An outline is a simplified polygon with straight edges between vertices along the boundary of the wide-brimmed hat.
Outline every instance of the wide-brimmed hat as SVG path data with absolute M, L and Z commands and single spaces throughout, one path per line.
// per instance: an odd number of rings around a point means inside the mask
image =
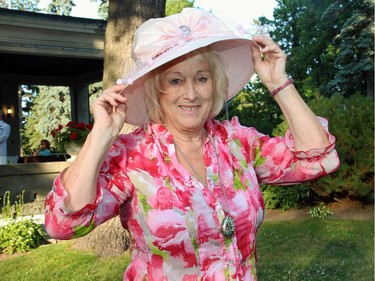
M 122 83 L 127 84 L 126 95 L 128 99 L 127 106 L 127 116 L 126 123 L 137 125 L 141 125 L 150 121 L 145 104 L 145 75 L 156 68 L 194 50 L 208 46 L 219 54 L 223 61 L 228 79 L 228 100 L 236 95 L 249 81 L 254 72 L 254 69 L 250 44 L 252 36 L 262 34 L 266 32 L 262 27 L 245 30 L 241 27 L 232 27 L 220 21 L 217 17 L 210 13 L 201 9 L 191 8 L 185 8 L 181 13 L 161 18 L 156 18 L 150 19 L 139 26 L 134 35 L 132 50 L 132 57 L 135 64 L 128 73 L 121 79 Z

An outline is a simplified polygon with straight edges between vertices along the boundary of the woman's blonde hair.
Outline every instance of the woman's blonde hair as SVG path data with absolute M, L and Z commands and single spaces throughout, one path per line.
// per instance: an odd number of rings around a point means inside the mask
M 176 59 L 177 60 L 192 58 L 197 62 L 208 62 L 210 66 L 210 71 L 212 72 L 214 89 L 214 96 L 212 108 L 211 108 L 209 117 L 214 118 L 221 111 L 228 96 L 228 79 L 225 71 L 225 67 L 223 62 L 219 55 L 208 47 L 203 47 Z M 164 123 L 165 117 L 159 102 L 162 91 L 160 85 L 160 75 L 162 72 L 172 62 L 157 68 L 149 73 L 145 83 L 146 97 L 146 106 L 151 121 L 159 123 Z

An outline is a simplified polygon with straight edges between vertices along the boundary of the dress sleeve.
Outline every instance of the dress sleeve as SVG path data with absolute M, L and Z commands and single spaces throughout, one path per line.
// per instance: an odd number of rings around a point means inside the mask
M 318 117 L 326 132 L 330 144 L 324 148 L 318 148 L 305 151 L 296 151 L 293 137 L 289 129 L 283 137 L 269 137 L 258 132 L 253 128 L 248 128 L 244 134 L 244 129 L 239 130 L 239 136 L 249 157 L 248 159 L 254 167 L 259 182 L 263 184 L 277 184 L 281 185 L 294 184 L 313 180 L 333 172 L 339 168 L 340 163 L 338 155 L 335 149 L 335 137 L 328 132 L 328 123 L 326 119 Z M 237 120 L 232 120 L 231 123 L 236 127 L 240 126 Z
M 133 191 L 133 187 L 126 173 L 127 159 L 127 154 L 126 143 L 120 139 L 114 143 L 105 160 L 99 173 L 99 177 L 97 183 L 97 193 L 94 203 L 86 205 L 80 210 L 73 212 L 69 211 L 65 206 L 64 202 L 68 195 L 66 190 L 61 181 L 62 173 L 54 180 L 52 189 L 47 196 L 45 203 L 45 225 L 47 233 L 53 238 L 62 239 L 70 239 L 86 235 L 97 226 L 119 214 L 120 205 L 131 197 Z

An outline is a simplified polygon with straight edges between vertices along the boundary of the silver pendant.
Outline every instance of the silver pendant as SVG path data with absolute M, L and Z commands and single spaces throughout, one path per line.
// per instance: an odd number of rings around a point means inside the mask
M 233 218 L 227 215 L 226 215 L 222 222 L 221 227 L 221 231 L 223 235 L 227 238 L 232 238 L 233 235 L 235 230 L 235 224 Z

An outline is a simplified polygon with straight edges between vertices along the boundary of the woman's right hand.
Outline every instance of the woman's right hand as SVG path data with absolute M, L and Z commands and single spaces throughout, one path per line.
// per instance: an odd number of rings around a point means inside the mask
M 124 95 L 124 85 L 123 84 L 119 85 L 115 85 L 103 91 L 101 95 L 92 103 L 90 108 L 94 118 L 94 126 L 93 130 L 96 129 L 110 133 L 112 137 L 116 137 L 121 130 L 125 122 L 126 118 L 126 105 L 127 99 Z
M 90 108 L 94 118 L 94 125 L 92 130 L 85 142 L 79 154 L 75 160 L 65 172 L 62 176 L 61 182 L 68 192 L 68 196 L 65 200 L 65 206 L 68 210 L 73 211 L 79 210 L 86 205 L 95 201 L 96 195 L 96 190 L 99 170 L 107 153 L 113 141 L 118 135 L 123 126 L 126 119 L 126 106 L 127 98 L 123 95 L 124 85 L 115 85 L 105 90 L 91 105 Z

